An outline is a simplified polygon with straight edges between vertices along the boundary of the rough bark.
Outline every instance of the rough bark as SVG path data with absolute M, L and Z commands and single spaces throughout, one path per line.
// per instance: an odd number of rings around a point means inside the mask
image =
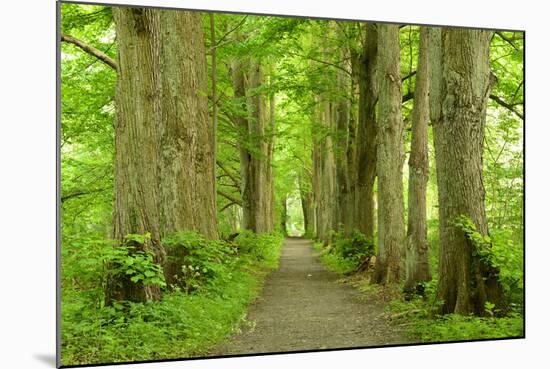
M 311 153 L 312 163 L 312 184 L 313 210 L 314 220 L 311 222 L 314 224 L 315 232 L 315 238 L 319 240 L 323 238 L 323 231 L 321 221 L 320 205 L 321 201 L 321 178 L 320 174 L 321 169 L 320 150 L 320 143 L 318 137 L 316 137 L 314 128 L 313 127 L 319 124 L 319 117 L 318 98 L 314 97 L 316 105 L 314 109 L 313 118 L 311 124 L 312 149 Z
M 267 159 L 265 163 L 266 177 L 266 189 L 269 193 L 266 199 L 266 205 L 267 227 L 270 232 L 274 229 L 275 209 L 275 185 L 273 169 L 273 158 L 275 145 L 276 129 L 276 107 L 275 94 L 272 93 L 269 99 L 269 115 L 267 123 L 266 135 L 265 139 L 267 144 L 266 147 L 266 157 Z M 271 85 L 271 80 L 269 82 Z
M 115 190 L 113 220 L 113 237 L 120 246 L 128 234 L 142 234 L 150 233 L 151 237 L 143 245 L 135 244 L 136 249 L 153 252 L 155 262 L 162 263 L 165 259 L 165 253 L 160 241 L 160 221 L 158 188 L 160 184 L 158 174 L 160 131 L 162 118 L 161 110 L 160 41 L 160 19 L 158 11 L 147 9 L 117 8 L 113 10 L 118 42 L 118 63 L 119 72 L 116 91 L 115 152 Z M 110 278 L 106 291 L 106 303 L 116 300 L 142 301 L 158 299 L 162 296 L 158 286 L 147 286 L 130 282 L 130 276 L 121 275 Z
M 281 203 L 282 210 L 281 214 L 280 223 L 280 230 L 283 235 L 286 236 L 288 235 L 287 228 L 287 200 L 286 196 L 282 198 Z
M 115 189 L 113 238 L 122 244 L 126 235 L 150 233 L 151 237 L 142 246 L 134 242 L 135 250 L 152 251 L 155 262 L 162 265 L 169 283 L 174 270 L 179 270 L 160 243 L 161 237 L 166 234 L 184 230 L 198 231 L 209 238 L 217 238 L 213 140 L 213 129 L 208 123 L 206 65 L 201 17 L 194 13 L 131 8 L 113 10 L 118 42 L 118 78 L 116 95 L 115 158 Z M 132 282 L 125 276 L 119 276 L 108 281 L 106 297 L 108 302 L 115 300 L 145 301 L 160 298 L 159 286 L 146 286 Z
M 357 229 L 365 235 L 369 240 L 373 240 L 374 230 L 374 206 L 373 191 L 376 174 L 376 103 L 377 99 L 376 64 L 378 46 L 376 25 L 368 23 L 365 26 L 365 38 L 359 64 L 359 88 L 357 142 L 357 172 L 356 203 L 355 208 Z
M 315 227 L 314 204 L 314 194 L 309 190 L 305 189 L 303 184 L 300 180 L 300 189 L 301 203 L 304 221 L 304 231 L 308 237 L 315 235 Z
M 502 288 L 498 280 L 498 271 L 474 253 L 475 246 L 455 224 L 459 216 L 464 215 L 472 220 L 478 232 L 483 236 L 488 234 L 484 197 L 482 154 L 487 103 L 493 82 L 489 64 L 489 46 L 491 33 L 486 30 L 450 29 L 434 29 L 430 39 L 430 58 L 437 67 L 431 72 L 431 94 L 430 102 L 435 141 L 440 223 L 439 222 L 440 244 L 438 298 L 444 301 L 441 309 L 442 313 L 476 314 L 483 315 L 485 302 L 490 301 L 500 308 L 504 307 Z
M 314 183 L 316 223 L 317 239 L 326 244 L 331 243 L 331 231 L 336 230 L 336 206 L 335 201 L 336 193 L 336 171 L 332 137 L 334 133 L 333 120 L 333 116 L 330 102 L 326 93 L 322 93 L 320 97 L 316 99 L 316 105 L 314 117 L 314 123 L 318 128 L 321 133 L 318 137 L 314 137 L 313 163 L 314 165 Z
M 240 160 L 241 192 L 243 211 L 243 228 L 251 230 L 257 233 L 270 232 L 274 230 L 274 189 L 272 163 L 274 146 L 275 116 L 275 102 L 273 97 L 267 100 L 265 93 L 261 93 L 256 90 L 266 81 L 260 63 L 256 60 L 246 64 L 241 60 L 235 60 L 232 64 L 232 73 L 234 96 L 242 101 L 242 110 L 247 114 L 236 117 L 241 138 L 239 144 Z M 248 78 L 248 85 L 246 81 L 245 74 Z
M 320 212 L 323 232 L 322 241 L 326 244 L 330 244 L 332 240 L 332 231 L 337 231 L 337 215 L 336 192 L 336 169 L 334 149 L 334 142 L 333 138 L 335 130 L 334 127 L 334 118 L 332 106 L 327 96 L 325 96 L 321 103 L 321 123 L 324 127 L 327 133 L 321 142 L 320 149 L 320 167 L 321 203 Z
M 406 272 L 405 293 L 414 292 L 418 283 L 431 280 L 429 267 L 426 216 L 426 195 L 429 165 L 428 158 L 428 124 L 429 116 L 428 93 L 428 36 L 426 27 L 421 27 L 420 34 L 419 55 L 417 69 L 412 117 L 411 150 L 409 160 L 408 222 L 407 231 L 406 266 Z
M 247 108 L 244 63 L 242 60 L 233 60 L 231 69 L 234 97 L 240 101 L 241 114 L 237 115 L 236 118 L 240 139 L 238 143 L 239 148 L 240 170 L 240 188 L 242 203 L 243 218 L 242 219 L 242 228 L 247 229 L 254 229 L 255 227 L 251 201 L 252 190 L 251 186 L 249 165 L 251 160 L 250 148 L 252 144 L 250 139 L 249 126 L 247 115 Z
M 347 67 L 345 63 L 336 72 L 336 85 L 340 94 L 337 98 L 335 104 L 335 138 L 334 142 L 335 148 L 336 186 L 336 218 L 335 223 L 337 231 L 344 231 L 351 219 L 349 208 L 349 200 L 350 184 L 348 166 L 348 142 L 349 138 L 350 102 L 348 95 L 349 78 L 346 72 Z M 343 60 L 348 59 L 346 50 L 342 49 L 339 57 Z
M 201 17 L 198 13 L 185 11 L 159 10 L 162 24 L 162 48 L 161 59 L 162 81 L 162 125 L 163 129 L 160 149 L 162 163 L 160 167 L 161 225 L 163 234 L 186 230 L 196 230 L 212 240 L 218 237 L 216 218 L 215 157 L 214 130 L 209 121 L 207 93 L 208 89 L 206 57 Z
M 378 24 L 378 58 L 377 79 L 379 83 L 377 146 L 378 207 L 378 251 L 373 278 L 373 282 L 383 284 L 400 282 L 402 273 L 401 258 L 405 236 L 402 174 L 403 152 L 403 122 L 401 114 L 402 95 L 401 88 L 400 65 L 399 25 Z
M 270 118 L 270 113 L 265 93 L 261 93 L 256 90 L 265 83 L 265 78 L 261 64 L 257 59 L 250 64 L 249 81 L 251 93 L 249 97 L 250 103 L 251 118 L 249 122 L 249 130 L 253 147 L 250 157 L 249 166 L 249 180 L 251 184 L 251 199 L 250 203 L 252 217 L 253 219 L 248 229 L 252 229 L 257 233 L 269 232 L 273 231 L 273 188 L 271 164 L 273 145 L 271 130 L 272 122 Z
M 350 235 L 354 230 L 358 229 L 357 224 L 357 201 L 356 203 L 358 173 L 357 158 L 357 140 L 358 118 L 358 105 L 355 98 L 359 95 L 359 72 L 360 54 L 350 47 L 350 68 L 351 78 L 349 78 L 349 94 L 351 98 L 349 109 L 348 136 L 346 157 L 347 163 L 348 192 L 347 201 L 347 221 L 343 228 L 346 235 Z

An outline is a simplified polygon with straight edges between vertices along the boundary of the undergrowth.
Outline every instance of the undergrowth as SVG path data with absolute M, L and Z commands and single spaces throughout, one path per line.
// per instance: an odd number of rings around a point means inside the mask
M 112 245 L 105 243 L 95 247 L 85 248 L 83 253 L 64 252 L 63 265 L 74 265 L 71 269 L 63 269 L 62 338 L 62 365 L 70 365 L 188 357 L 206 353 L 210 348 L 237 329 L 245 316 L 247 306 L 258 295 L 262 281 L 268 271 L 277 267 L 282 239 L 280 235 L 268 234 L 257 235 L 244 231 L 232 242 L 206 240 L 196 233 L 187 232 L 174 235 L 163 240 L 168 246 L 184 248 L 186 257 L 181 277 L 186 283 L 165 287 L 162 301 L 141 303 L 122 302 L 105 307 L 103 289 L 107 271 L 105 266 L 112 256 Z
M 524 319 L 520 312 L 511 312 L 503 317 L 490 316 L 482 317 L 471 315 L 448 314 L 440 316 L 437 312 L 438 303 L 429 302 L 433 299 L 431 297 L 425 298 L 418 297 L 409 301 L 405 301 L 398 297 L 389 302 L 387 312 L 393 324 L 404 327 L 409 338 L 414 342 L 438 342 L 503 338 L 522 337 L 524 333 L 523 328 Z M 490 303 L 485 309 L 491 309 Z
M 492 264 L 500 269 L 500 278 L 511 310 L 503 317 L 495 316 L 494 305 L 489 302 L 485 307 L 488 316 L 484 317 L 450 314 L 442 315 L 438 314 L 441 303 L 436 297 L 438 279 L 437 270 L 437 222 L 429 222 L 430 264 L 433 275 L 433 280 L 423 285 L 424 295 L 405 300 L 402 291 L 402 286 L 396 285 L 383 287 L 370 283 L 370 271 L 363 270 L 357 274 L 361 258 L 374 253 L 374 247 L 368 248 L 368 252 L 360 252 L 361 257 L 356 257 L 351 253 L 345 254 L 346 247 L 352 246 L 352 241 L 335 234 L 331 245 L 325 246 L 321 243 L 315 243 L 314 247 L 320 254 L 321 259 L 328 269 L 343 276 L 359 290 L 367 300 L 378 301 L 383 300 L 386 306 L 385 315 L 391 324 L 402 329 L 404 333 L 411 342 L 439 342 L 520 337 L 524 335 L 522 264 L 523 255 L 521 245 L 511 245 L 510 236 L 499 230 L 494 231 L 491 238 L 480 239 L 479 243 L 491 244 L 491 248 L 485 247 L 482 251 Z M 470 236 L 476 240 L 480 237 L 463 217 L 458 225 Z M 365 250 L 364 246 L 358 250 Z
M 327 247 L 323 247 L 323 243 L 314 243 L 314 249 L 320 253 L 321 259 L 328 269 L 338 274 L 347 275 L 355 272 L 363 267 L 367 267 L 371 259 L 375 253 L 375 247 L 373 241 L 369 240 L 359 231 L 353 231 L 350 236 L 346 236 L 342 233 L 333 232 L 332 237 L 332 241 Z

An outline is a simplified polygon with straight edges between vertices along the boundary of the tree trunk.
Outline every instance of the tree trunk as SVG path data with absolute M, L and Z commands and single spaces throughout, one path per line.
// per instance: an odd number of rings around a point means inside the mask
M 331 243 L 331 231 L 336 229 L 335 221 L 336 217 L 335 190 L 336 192 L 336 170 L 334 157 L 332 136 L 334 132 L 332 125 L 332 121 L 331 106 L 327 95 L 323 93 L 321 97 L 317 99 L 316 104 L 314 120 L 314 124 L 318 125 L 321 132 L 321 137 L 315 137 L 313 154 L 314 174 L 313 178 L 316 208 L 317 238 L 325 244 Z
M 314 218 L 313 222 L 315 230 L 315 238 L 319 240 L 323 238 L 324 234 L 323 233 L 321 218 L 321 153 L 320 142 L 313 128 L 314 125 L 319 125 L 320 118 L 319 109 L 319 102 L 317 97 L 314 97 L 315 103 L 313 118 L 311 124 L 312 128 L 311 132 L 312 140 L 312 150 L 311 154 L 312 158 L 312 185 L 313 207 L 313 212 Z
M 412 115 L 411 151 L 409 159 L 408 223 L 407 232 L 406 267 L 406 273 L 405 292 L 409 293 L 414 292 L 417 284 L 431 279 L 429 267 L 426 216 L 426 195 L 429 165 L 428 158 L 428 122 L 429 116 L 428 93 L 428 36 L 426 27 L 420 27 L 420 38 L 419 53 L 414 96 L 414 105 Z
M 150 238 L 142 245 L 134 243 L 135 251 L 140 250 L 153 252 L 155 263 L 164 263 L 165 253 L 160 241 L 159 193 L 155 190 L 160 186 L 158 170 L 162 115 L 161 114 L 160 37 L 161 39 L 159 11 L 149 9 L 113 8 L 118 44 L 118 66 L 119 70 L 116 93 L 115 150 L 115 188 L 113 222 L 113 237 L 119 245 L 123 244 L 128 234 L 150 234 Z M 116 300 L 143 301 L 160 299 L 161 293 L 159 286 L 147 286 L 130 281 L 130 276 L 118 275 L 109 279 L 106 291 L 106 303 Z
M 163 235 L 188 229 L 197 231 L 211 239 L 217 238 L 215 183 L 214 128 L 209 122 L 207 93 L 208 89 L 206 57 L 201 15 L 195 12 L 159 10 L 162 27 L 162 113 L 163 129 L 161 145 L 162 164 L 160 168 L 161 223 Z
M 348 207 L 349 195 L 348 158 L 349 120 L 350 116 L 349 112 L 350 104 L 347 94 L 349 83 L 347 75 L 344 70 L 338 69 L 336 73 L 336 85 L 341 96 L 338 96 L 335 105 L 335 134 L 335 138 L 334 142 L 335 148 L 336 186 L 336 218 L 335 222 L 336 230 L 343 231 L 351 219 Z M 347 56 L 345 51 L 341 51 L 340 56 L 341 60 L 346 60 Z M 345 63 L 340 66 L 346 68 Z
M 433 63 L 438 66 L 430 75 L 434 88 L 430 103 L 435 141 L 440 223 L 439 227 L 440 239 L 439 280 L 437 297 L 443 300 L 442 313 L 474 314 L 483 315 L 488 300 L 499 308 L 504 308 L 503 291 L 498 279 L 498 271 L 474 253 L 475 246 L 455 223 L 461 214 L 472 220 L 478 232 L 483 236 L 489 235 L 485 211 L 482 155 L 487 103 L 494 80 L 490 72 L 489 59 L 490 31 L 448 28 L 434 31 L 430 40 L 430 59 L 434 54 Z M 432 46 L 432 39 L 436 40 Z
M 161 157 L 160 174 L 160 196 L 161 234 L 166 235 L 183 231 L 197 231 L 209 239 L 218 239 L 216 212 L 215 150 L 214 126 L 209 121 L 207 94 L 208 90 L 206 56 L 201 15 L 195 12 L 159 10 L 162 32 L 161 70 L 162 78 L 162 125 L 163 129 L 160 148 Z M 180 274 L 183 261 L 180 248 L 166 248 L 168 256 L 164 270 L 168 286 L 176 283 L 175 276 Z
M 267 123 L 266 137 L 267 147 L 265 168 L 266 170 L 266 183 L 269 193 L 266 199 L 267 226 L 268 230 L 272 231 L 274 230 L 275 208 L 274 210 L 275 202 L 275 184 L 273 170 L 273 157 L 275 145 L 276 129 L 276 108 L 275 95 L 273 92 L 269 99 L 269 115 Z
M 301 181 L 300 182 L 300 192 L 302 209 L 304 221 L 304 228 L 305 234 L 309 237 L 315 234 L 315 227 L 314 204 L 314 196 L 312 192 L 305 189 Z M 301 179 L 302 181 L 305 179 Z
M 272 191 L 273 187 L 271 165 L 273 142 L 270 133 L 272 123 L 270 117 L 270 113 L 267 106 L 265 94 L 254 91 L 263 85 L 265 82 L 264 74 L 260 62 L 256 60 L 251 63 L 249 80 L 251 89 L 253 93 L 250 97 L 251 118 L 249 124 L 249 130 L 253 146 L 255 150 L 251 154 L 249 164 L 249 180 L 251 184 L 251 199 L 250 204 L 253 221 L 250 228 L 257 233 L 269 232 L 273 231 L 273 196 Z
M 403 122 L 401 114 L 402 95 L 401 88 L 400 65 L 399 25 L 378 24 L 378 63 L 377 78 L 380 87 L 379 102 L 379 122 L 377 134 L 377 159 L 378 195 L 378 252 L 373 279 L 375 283 L 383 284 L 400 282 L 401 274 L 401 257 L 405 235 L 402 172 L 403 152 Z
M 181 267 L 168 259 L 160 241 L 163 235 L 184 230 L 198 231 L 208 238 L 218 238 L 215 203 L 214 146 L 214 131 L 208 121 L 206 61 L 201 17 L 194 13 L 131 8 L 113 10 L 118 42 L 118 78 L 116 98 L 117 117 L 115 131 L 115 175 L 114 238 L 121 244 L 127 234 L 150 234 L 144 245 L 133 244 L 136 250 L 152 251 L 155 262 L 163 265 L 168 283 L 173 272 Z M 130 281 L 126 275 L 109 280 L 106 295 L 107 301 L 120 300 L 143 301 L 160 298 L 160 288 L 156 286 L 144 286 Z
M 235 60 L 232 64 L 232 73 L 234 96 L 242 101 L 241 107 L 244 114 L 236 117 L 240 136 L 239 144 L 240 158 L 241 192 L 243 212 L 243 228 L 251 230 L 257 233 L 270 232 L 274 230 L 274 189 L 272 165 L 274 142 L 273 133 L 275 129 L 275 104 L 274 97 L 271 97 L 267 107 L 265 94 L 254 91 L 265 82 L 260 62 L 256 61 L 250 62 L 248 66 L 248 86 L 246 85 L 245 68 L 241 60 Z M 247 88 L 253 93 L 247 95 Z
M 238 140 L 240 159 L 240 180 L 241 186 L 240 190 L 241 194 L 243 215 L 242 228 L 247 229 L 255 229 L 255 219 L 251 202 L 252 191 L 250 173 L 250 164 L 252 159 L 249 149 L 252 144 L 250 136 L 247 114 L 248 109 L 246 97 L 246 92 L 244 68 L 244 64 L 242 60 L 234 60 L 231 67 L 234 96 L 234 98 L 240 100 L 241 114 L 236 116 L 238 128 L 239 137 L 242 137 Z
M 359 65 L 359 89 L 357 143 L 357 175 L 356 202 L 356 217 L 357 229 L 365 235 L 368 240 L 373 240 L 374 232 L 374 206 L 373 191 L 376 172 L 376 122 L 375 111 L 377 98 L 376 63 L 378 49 L 376 25 L 368 23 L 365 26 L 365 39 Z
M 287 198 L 285 195 L 281 201 L 282 208 L 282 212 L 280 222 L 280 228 L 281 232 L 284 236 L 288 236 L 287 227 L 287 216 L 288 218 L 287 211 Z
M 334 118 L 332 106 L 326 95 L 321 103 L 321 122 L 324 126 L 328 134 L 324 138 L 321 143 L 321 175 L 320 179 L 321 189 L 321 197 L 323 206 L 321 209 L 323 233 L 323 240 L 324 244 L 330 244 L 332 240 L 332 231 L 337 231 L 337 214 L 336 191 L 336 168 L 334 150 L 334 142 L 333 138 L 335 130 L 333 117 Z

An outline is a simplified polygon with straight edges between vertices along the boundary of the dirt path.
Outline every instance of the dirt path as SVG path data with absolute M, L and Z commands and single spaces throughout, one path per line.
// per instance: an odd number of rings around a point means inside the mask
M 390 326 L 382 315 L 383 305 L 361 299 L 357 290 L 350 286 L 337 283 L 339 276 L 326 270 L 312 248 L 310 240 L 287 238 L 283 247 L 279 269 L 271 274 L 266 281 L 261 297 L 250 307 L 247 319 L 250 323 L 244 326 L 241 333 L 234 336 L 227 342 L 213 350 L 210 355 L 223 355 L 310 350 L 333 348 L 374 346 L 407 342 L 402 335 Z

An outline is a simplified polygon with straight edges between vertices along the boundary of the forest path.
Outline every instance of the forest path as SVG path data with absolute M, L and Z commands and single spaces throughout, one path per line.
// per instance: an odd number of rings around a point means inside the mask
M 348 285 L 337 283 L 339 276 L 326 270 L 313 249 L 311 241 L 297 238 L 286 238 L 283 246 L 279 269 L 275 271 L 267 278 L 260 298 L 250 306 L 247 318 L 248 324 L 243 324 L 242 331 L 214 349 L 209 355 L 215 356 L 254 353 L 296 351 L 351 347 L 387 345 L 407 342 L 403 335 L 390 325 L 383 316 L 383 305 L 379 302 L 361 299 L 359 291 Z

